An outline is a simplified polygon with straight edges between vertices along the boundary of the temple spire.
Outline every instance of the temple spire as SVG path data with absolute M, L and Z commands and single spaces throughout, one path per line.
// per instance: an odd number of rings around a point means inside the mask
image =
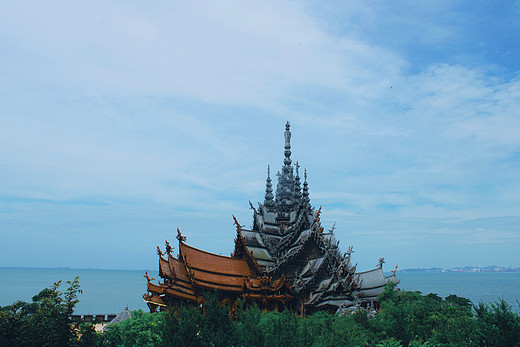
M 298 162 L 296 162 L 295 166 L 296 172 L 294 190 L 294 196 L 297 203 L 298 204 L 301 200 L 302 195 L 301 190 L 300 180 L 299 173 L 299 167 L 300 167 Z
M 304 173 L 304 178 L 303 191 L 302 196 L 303 194 L 303 203 L 305 207 L 309 208 L 311 207 L 310 204 L 309 192 L 307 180 L 307 172 L 305 168 Z
M 270 175 L 270 166 L 268 165 L 267 173 L 266 186 L 264 205 L 267 209 L 272 209 L 274 206 L 274 199 L 272 185 Z

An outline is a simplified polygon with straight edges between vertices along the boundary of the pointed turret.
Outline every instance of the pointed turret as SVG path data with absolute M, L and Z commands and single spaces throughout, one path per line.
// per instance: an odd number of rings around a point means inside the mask
M 265 196 L 264 205 L 266 209 L 271 210 L 274 208 L 275 204 L 274 202 L 274 198 L 272 186 L 272 182 L 270 176 L 270 166 L 268 165 L 267 175 L 266 184 L 266 189 Z
M 294 197 L 296 201 L 296 204 L 299 204 L 301 201 L 302 196 L 300 179 L 299 174 L 299 165 L 297 161 L 295 165 L 296 172 L 294 190 Z
M 309 208 L 311 207 L 310 202 L 308 185 L 307 180 L 307 172 L 305 168 L 304 172 L 304 176 L 303 193 L 302 192 L 303 198 L 302 196 L 304 207 Z

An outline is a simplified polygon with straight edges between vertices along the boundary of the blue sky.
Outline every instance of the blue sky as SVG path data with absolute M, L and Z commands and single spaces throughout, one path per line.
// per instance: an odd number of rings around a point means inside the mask
M 236 1 L 202 2 L 18 1 L 3 3 L 0 22 L 0 266 L 22 266 L 139 269 L 157 267 L 156 247 L 174 239 L 178 226 L 195 247 L 222 254 L 232 252 L 234 235 L 233 214 L 248 227 L 253 219 L 248 201 L 263 201 L 267 164 L 277 171 L 282 164 L 284 123 L 291 121 L 293 156 L 307 171 L 312 204 L 323 208 L 322 222 L 327 229 L 334 223 L 341 248 L 353 245 L 359 270 L 375 267 L 378 257 L 385 257 L 389 269 L 398 264 L 399 268 L 478 265 L 520 266 L 520 44 L 520 4 L 515 1 L 356 1 L 248 2 Z

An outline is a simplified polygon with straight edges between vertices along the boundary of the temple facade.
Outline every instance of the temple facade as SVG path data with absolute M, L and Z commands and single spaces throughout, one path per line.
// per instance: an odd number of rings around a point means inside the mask
M 179 251 L 177 257 L 173 257 L 170 245 L 166 243 L 166 253 L 157 248 L 159 256 L 159 275 L 163 280 L 156 284 L 148 276 L 148 292 L 143 296 L 151 311 L 175 306 L 184 303 L 200 304 L 204 302 L 204 295 L 209 290 L 217 291 L 222 301 L 229 305 L 232 312 L 235 308 L 236 301 L 241 298 L 254 303 L 267 310 L 289 308 L 302 315 L 324 310 L 331 313 L 346 312 L 360 307 L 372 307 L 377 304 L 376 299 L 389 281 L 399 282 L 395 275 L 396 269 L 387 277 L 383 271 L 384 260 L 380 257 L 377 268 L 363 272 L 357 272 L 351 260 L 352 246 L 344 253 L 339 250 L 339 243 L 334 236 L 334 226 L 326 232 L 320 223 L 321 207 L 316 209 L 311 204 L 306 170 L 301 183 L 299 162 L 293 163 L 291 157 L 290 126 L 287 121 L 284 136 L 284 158 L 281 170 L 277 172 L 277 185 L 274 191 L 270 171 L 268 166 L 264 201 L 256 208 L 250 203 L 253 213 L 253 225 L 248 230 L 235 219 L 237 233 L 234 250 L 230 258 L 205 252 L 187 245 L 184 238 L 178 230 Z

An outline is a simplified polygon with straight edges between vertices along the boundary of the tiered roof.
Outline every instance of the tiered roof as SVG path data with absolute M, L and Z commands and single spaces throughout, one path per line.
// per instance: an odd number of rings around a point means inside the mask
M 163 281 L 156 284 L 151 281 L 155 280 L 145 276 L 148 280 L 148 293 L 143 296 L 152 311 L 160 307 L 174 306 L 182 302 L 190 302 L 194 304 L 200 304 L 204 302 L 205 291 L 218 291 L 224 300 L 232 305 L 240 295 L 248 299 L 261 299 L 265 305 L 276 307 L 279 302 L 283 305 L 295 297 L 288 293 L 291 289 L 286 285 L 285 276 L 274 279 L 264 274 L 260 274 L 258 266 L 251 259 L 235 257 L 227 257 L 203 251 L 188 245 L 184 242 L 185 238 L 179 233 L 179 252 L 178 257 L 173 257 L 170 245 L 166 242 L 167 251 L 163 253 L 158 246 L 159 262 L 159 274 Z

